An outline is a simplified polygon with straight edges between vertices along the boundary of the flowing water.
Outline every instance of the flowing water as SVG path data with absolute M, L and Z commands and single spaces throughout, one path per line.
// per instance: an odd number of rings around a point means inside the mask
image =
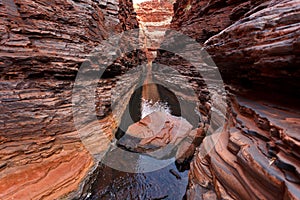
M 153 100 L 148 100 L 142 99 L 141 117 L 142 119 L 153 112 L 157 112 L 158 111 L 162 112 L 171 113 L 171 109 L 169 107 L 167 102 L 158 101 L 156 102 L 151 101 Z

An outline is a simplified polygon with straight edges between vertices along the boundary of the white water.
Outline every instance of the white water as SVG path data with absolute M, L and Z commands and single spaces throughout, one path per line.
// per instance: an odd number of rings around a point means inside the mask
M 171 111 L 167 103 L 159 101 L 154 103 L 153 104 L 152 100 L 148 100 L 142 99 L 141 113 L 141 117 L 142 119 L 148 115 L 154 112 L 160 111 L 161 112 L 165 112 L 170 114 L 171 112 Z

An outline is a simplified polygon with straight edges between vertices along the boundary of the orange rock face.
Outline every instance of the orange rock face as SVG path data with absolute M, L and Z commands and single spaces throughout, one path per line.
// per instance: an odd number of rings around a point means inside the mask
M 299 57 L 298 49 L 299 35 L 299 1 L 249 1 L 245 0 L 233 1 L 179 1 L 175 2 L 174 11 L 175 15 L 171 23 L 171 27 L 192 37 L 204 45 L 216 63 L 224 80 L 228 85 L 229 93 L 239 94 L 245 98 L 231 97 L 228 101 L 227 120 L 222 132 L 221 130 L 218 136 L 206 136 L 195 157 L 191 164 L 189 188 L 187 192 L 187 199 L 300 199 L 299 169 L 300 165 L 299 148 L 299 108 L 298 104 L 299 82 Z M 160 61 L 171 64 L 184 72 L 178 65 L 178 61 L 183 66 L 190 67 L 189 64 L 177 58 L 170 57 L 162 51 L 158 56 Z M 218 141 L 211 151 L 206 151 L 214 139 Z M 212 104 L 206 108 L 221 110 Z M 199 98 L 203 97 L 204 88 L 199 91 Z
M 20 166 L 12 166 L 5 170 L 1 171 L 1 179 L 0 183 L 1 199 L 38 199 L 42 198 L 51 199 L 55 199 L 70 193 L 70 192 L 78 190 L 78 188 L 84 178 L 94 164 L 93 159 L 89 153 L 85 150 L 81 144 L 77 143 L 78 146 L 81 146 L 81 150 L 73 148 L 74 142 L 68 149 L 64 148 L 63 152 L 60 152 L 46 158 L 40 159 L 40 162 L 33 163 Z
M 171 20 L 173 15 L 173 2 L 168 0 L 153 0 L 147 1 L 141 3 L 135 4 L 135 11 L 136 11 L 140 29 L 140 40 L 144 47 L 144 51 L 146 52 L 148 60 L 151 61 L 156 57 L 156 51 L 160 46 L 161 41 L 164 37 L 165 31 L 170 25 Z
M 108 32 L 115 33 L 138 26 L 133 10 L 132 3 L 125 1 L 108 1 L 97 3 L 88 0 L 80 1 L 18 1 L 2 0 L 0 4 L 0 104 L 0 199 L 40 199 L 79 198 L 83 193 L 85 183 L 90 179 L 97 163 L 82 143 L 74 124 L 72 110 L 72 89 L 78 69 L 90 51 L 108 36 Z M 99 118 L 105 118 L 98 122 L 110 135 L 112 130 L 106 127 L 112 124 L 107 118 L 110 100 L 104 100 L 103 96 L 109 97 L 111 88 L 100 87 L 96 90 L 102 95 L 96 103 L 97 111 Z M 115 72 L 113 67 L 110 71 L 110 79 L 105 80 L 114 82 Z M 89 128 L 88 133 L 93 131 Z M 104 83 L 100 81 L 100 85 Z
M 35 199 L 84 198 L 98 164 L 93 156 L 104 153 L 107 149 L 124 110 L 139 81 L 141 74 L 138 70 L 127 76 L 117 77 L 138 64 L 136 51 L 115 61 L 104 74 L 104 79 L 99 80 L 96 95 L 95 109 L 97 120 L 86 123 L 81 130 L 84 134 L 79 135 L 74 123 L 72 104 L 72 90 L 78 69 L 92 50 L 111 35 L 129 29 L 141 27 L 140 39 L 148 61 L 158 61 L 180 72 L 164 78 L 169 87 L 179 84 L 181 89 L 174 87 L 176 95 L 191 102 L 199 100 L 199 104 L 190 106 L 184 105 L 181 114 L 187 120 L 165 114 L 162 115 L 155 113 L 130 126 L 127 134 L 119 141 L 119 145 L 132 151 L 148 153 L 171 144 L 177 146 L 175 157 L 180 164 L 195 158 L 190 162 L 189 185 L 186 194 L 187 199 L 300 199 L 300 135 L 299 89 L 300 39 L 299 25 L 300 5 L 299 0 L 191 0 L 187 1 L 177 0 L 173 8 L 173 2 L 166 0 L 155 0 L 133 5 L 130 1 L 120 0 L 95 1 L 85 0 L 78 1 L 46 0 L 0 0 L 0 199 Z M 220 91 L 216 88 L 209 90 L 201 74 L 185 60 L 169 53 L 158 50 L 165 35 L 165 29 L 170 27 L 182 32 L 202 44 L 215 61 L 226 84 L 227 92 Z M 117 92 L 123 95 L 117 97 L 117 117 L 111 111 L 111 93 L 118 81 L 121 86 Z M 219 128 L 217 134 L 203 136 L 215 127 Z M 195 91 L 195 96 L 189 96 L 187 84 Z M 213 102 L 216 93 L 223 101 Z M 201 123 L 197 120 L 193 121 L 201 112 Z M 215 121 L 211 121 L 212 112 L 216 112 Z M 212 140 L 217 140 L 216 144 L 210 147 Z M 221 120 L 226 118 L 226 123 L 222 125 Z M 170 171 L 174 176 L 179 179 L 174 171 Z

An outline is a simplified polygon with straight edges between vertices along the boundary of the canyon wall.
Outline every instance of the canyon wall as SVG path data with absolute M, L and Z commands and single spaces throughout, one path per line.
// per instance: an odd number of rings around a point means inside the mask
M 299 92 L 299 62 L 299 8 L 298 1 L 270 1 L 266 0 L 262 1 L 223 1 L 178 1 L 175 5 L 175 16 L 172 22 L 172 28 L 178 30 L 204 44 L 206 48 L 219 68 L 225 82 L 241 88 L 260 90 L 268 89 L 268 93 L 278 93 L 277 90 L 281 90 L 281 93 L 292 94 Z
M 172 28 L 190 36 L 202 44 L 211 56 L 219 69 L 227 88 L 227 106 L 226 124 L 217 134 L 206 137 L 198 149 L 190 166 L 190 182 L 186 197 L 192 199 L 300 199 L 300 170 L 299 147 L 300 113 L 297 105 L 299 89 L 299 41 L 299 26 L 300 2 L 295 0 L 289 1 L 270 1 L 264 0 L 260 1 L 240 0 L 184 1 L 178 0 L 174 5 L 174 11 L 175 15 L 171 24 Z M 208 153 L 207 150 L 216 140 L 218 141 Z M 185 70 L 179 66 L 177 67 L 183 71 Z
M 193 111 L 183 110 L 181 114 L 190 122 L 195 119 L 194 127 L 200 126 L 198 141 L 193 141 L 193 150 L 187 149 L 191 155 L 203 138 L 203 132 L 211 133 L 220 128 L 218 134 L 207 135 L 197 150 L 190 165 L 189 182 L 186 198 L 194 199 L 300 199 L 299 146 L 300 114 L 296 97 L 299 92 L 299 60 L 300 34 L 299 29 L 300 3 L 296 0 L 187 0 L 178 0 L 174 5 L 174 14 L 170 27 L 191 37 L 204 46 L 215 62 L 224 80 L 227 91 L 217 86 L 220 80 L 209 79 L 216 87 L 209 88 L 200 71 L 183 58 L 162 50 L 157 51 L 156 61 L 177 71 L 158 67 L 154 77 L 173 90 L 175 95 L 197 103 L 198 109 L 202 116 L 200 124 Z M 90 0 L 63 0 L 40 1 L 0 0 L 0 39 L 1 43 L 0 56 L 0 199 L 38 199 L 79 198 L 87 191 L 97 167 L 97 162 L 91 154 L 96 155 L 105 151 L 108 146 L 102 143 L 104 139 L 112 139 L 113 131 L 117 127 L 124 110 L 141 74 L 138 70 L 118 78 L 146 58 L 137 51 L 126 54 L 109 66 L 98 83 L 95 108 L 98 121 L 87 121 L 82 128 L 83 135 L 79 136 L 74 124 L 72 105 L 72 91 L 77 72 L 81 65 L 92 63 L 87 58 L 91 51 L 115 33 L 139 27 L 132 3 L 125 0 L 94 1 Z M 164 19 L 169 20 L 170 4 L 166 3 L 168 8 L 163 16 L 155 15 L 165 10 L 153 10 L 153 15 L 148 18 L 143 12 L 151 10 L 147 4 L 140 14 L 147 23 L 149 33 L 161 25 L 155 21 Z M 155 40 L 163 41 L 161 33 L 157 32 L 152 39 L 153 46 L 146 47 L 152 50 L 159 47 Z M 112 92 L 116 93 L 115 100 L 117 113 L 112 114 L 111 101 Z M 187 59 L 195 49 L 191 48 L 183 53 Z M 213 139 L 219 141 L 207 153 Z M 175 40 L 174 48 L 185 41 Z M 99 125 L 106 138 L 99 136 Z M 185 93 L 192 88 L 195 94 Z M 208 73 L 214 66 L 207 66 Z M 155 1 L 156 7 L 162 1 Z M 84 98 L 79 104 L 88 100 Z
M 162 40 L 163 40 L 165 33 L 165 29 L 169 28 L 172 19 L 173 13 L 173 2 L 166 0 L 154 0 L 150 1 L 146 1 L 135 5 L 135 11 L 136 11 L 140 29 L 140 39 L 143 44 L 143 50 L 145 51 L 149 61 L 153 61 L 156 56 L 156 51 L 159 47 Z
M 84 182 L 88 181 L 97 163 L 83 145 L 74 126 L 72 111 L 72 89 L 78 69 L 93 49 L 112 34 L 138 27 L 132 3 L 124 0 L 93 1 L 89 0 L 71 1 L 52 0 L 38 1 L 0 0 L 0 39 L 1 43 L 0 56 L 0 157 L 0 199 L 55 199 L 65 197 L 72 198 L 81 196 L 85 186 Z M 105 80 L 101 78 L 97 90 L 98 100 L 96 104 L 97 116 L 103 126 L 112 135 L 109 121 L 111 89 L 116 81 L 116 76 L 137 63 L 133 52 L 131 56 L 116 61 L 107 71 Z M 87 133 L 93 133 L 93 124 L 85 128 Z

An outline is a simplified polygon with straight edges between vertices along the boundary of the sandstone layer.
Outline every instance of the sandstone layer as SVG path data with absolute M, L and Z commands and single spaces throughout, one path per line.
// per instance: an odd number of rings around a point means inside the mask
M 177 1 L 174 5 L 174 15 L 171 27 L 188 35 L 201 43 L 211 56 L 219 69 L 227 89 L 228 105 L 225 124 L 217 133 L 211 136 L 206 136 L 191 164 L 189 188 L 186 195 L 188 199 L 300 199 L 299 170 L 300 165 L 299 158 L 299 107 L 294 103 L 299 100 L 296 94 L 299 93 L 299 47 L 299 1 L 189 1 Z M 190 66 L 186 61 L 182 60 L 181 63 Z M 160 52 L 161 56 L 168 55 L 164 52 Z M 171 62 L 166 59 L 160 58 L 166 62 Z M 172 63 L 176 65 L 178 58 Z
M 248 1 L 244 0 L 232 1 L 223 1 L 179 1 L 175 4 L 174 17 L 172 21 L 171 27 L 184 33 L 201 43 L 205 43 L 205 48 L 212 57 L 219 69 L 225 82 L 240 88 L 260 90 L 262 88 L 268 88 L 270 94 L 276 94 L 278 89 L 287 94 L 292 95 L 299 92 L 299 59 L 299 1 Z
M 146 53 L 148 60 L 151 61 L 156 57 L 156 51 L 160 46 L 160 44 L 164 37 L 166 28 L 169 28 L 172 19 L 173 13 L 173 2 L 169 0 L 150 0 L 152 1 L 147 1 L 140 3 L 134 5 L 137 15 L 137 19 L 139 23 L 140 33 L 140 41 L 143 45 L 143 49 Z
M 127 40 L 119 47 L 112 46 L 112 51 L 102 52 L 101 46 L 111 36 L 124 30 L 139 28 L 132 2 L 124 0 L 93 1 L 89 0 L 60 1 L 40 1 L 0 0 L 0 7 L 0 166 L 0 199 L 35 199 L 84 198 L 94 180 L 98 162 L 97 158 L 103 156 L 109 148 L 118 127 L 126 131 L 129 124 L 133 124 L 129 129 L 130 143 L 123 144 L 127 149 L 145 152 L 149 146 L 159 148 L 169 143 L 179 144 L 176 153 L 177 163 L 188 163 L 194 157 L 190 164 L 189 183 L 186 195 L 187 199 L 300 199 L 300 137 L 300 112 L 296 96 L 299 92 L 299 34 L 300 1 L 296 0 L 177 0 L 172 9 L 172 1 L 155 1 L 143 3 L 136 9 L 142 30 L 140 39 L 147 59 L 170 67 L 152 66 L 152 78 L 166 88 L 166 98 L 172 108 L 181 107 L 173 115 L 184 117 L 187 128 L 180 137 L 171 130 L 179 119 L 170 115 L 168 121 L 164 121 L 165 129 L 152 131 L 149 139 L 136 140 L 144 129 L 149 135 L 149 117 L 141 121 L 137 118 L 123 124 L 130 114 L 130 99 L 141 82 L 143 71 L 135 67 L 146 59 L 139 51 L 121 52 L 134 41 Z M 106 62 L 106 57 L 115 57 L 115 62 L 104 71 L 103 78 L 96 81 L 95 104 L 91 108 L 96 114 L 96 121 L 81 110 L 72 109 L 72 105 L 88 104 L 90 91 L 84 89 L 78 98 L 72 95 L 76 75 L 81 66 L 93 66 L 83 73 L 94 79 L 96 73 L 93 67 Z M 191 44 L 156 30 L 167 28 L 174 11 L 170 27 L 191 37 L 204 46 L 216 64 L 208 63 L 206 54 L 201 55 L 194 66 L 189 61 L 195 50 Z M 184 46 L 180 56 L 164 50 L 157 50 L 160 46 L 177 50 Z M 86 80 L 79 83 L 79 88 L 87 88 L 94 80 Z M 214 71 L 217 67 L 221 73 L 225 86 Z M 96 47 L 93 56 L 87 58 Z M 79 116 L 75 121 L 73 113 Z
M 0 39 L 1 43 L 0 58 L 0 111 L 0 159 L 0 199 L 51 199 L 80 197 L 85 189 L 85 182 L 90 181 L 91 175 L 97 163 L 82 143 L 74 125 L 72 109 L 72 89 L 78 69 L 92 50 L 113 33 L 137 27 L 137 23 L 131 2 L 122 0 L 118 1 L 104 1 L 98 2 L 86 0 L 82 1 L 34 1 L 2 0 L 0 4 Z M 108 134 L 112 134 L 111 126 L 112 122 L 109 113 L 111 90 L 117 79 L 116 76 L 130 68 L 136 61 L 133 55 L 117 62 L 107 70 L 106 79 L 101 79 L 97 90 L 99 99 L 96 103 L 97 115 L 100 121 L 95 123 L 105 129 Z M 87 134 L 94 134 L 93 124 L 84 127 Z M 126 61 L 126 64 L 119 64 Z

